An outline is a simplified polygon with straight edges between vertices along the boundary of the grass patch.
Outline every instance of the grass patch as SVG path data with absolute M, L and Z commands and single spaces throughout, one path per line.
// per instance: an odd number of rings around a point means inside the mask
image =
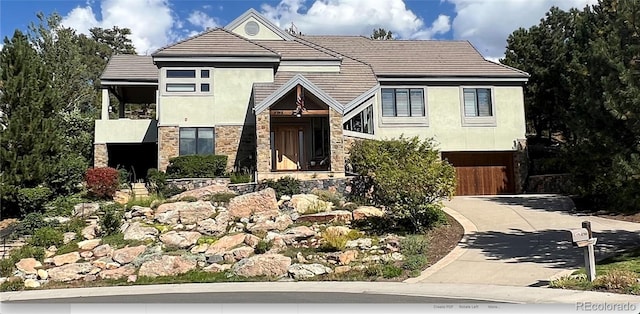
M 151 207 L 151 204 L 155 201 L 161 201 L 165 199 L 159 195 L 154 193 L 145 198 L 132 198 L 126 203 L 125 207 L 126 209 L 130 209 L 134 206 L 147 207 Z
M 211 244 L 215 243 L 218 239 L 217 237 L 205 235 L 203 235 L 197 240 L 197 244 L 199 245 L 204 244 Z
M 80 241 L 76 240 L 73 240 L 68 243 L 61 246 L 60 246 L 56 252 L 56 255 L 58 255 L 70 253 L 76 251 L 78 251 L 78 247 L 77 243 Z
M 289 247 L 288 245 L 287 249 L 279 253 L 285 256 L 292 258 L 296 258 L 298 253 L 300 253 L 305 257 L 309 255 L 313 255 L 318 253 L 316 249 L 314 248 L 305 248 L 301 247 L 299 248 Z
M 25 290 L 24 283 L 20 280 L 16 281 L 7 281 L 1 284 L 0 285 L 0 292 L 20 291 Z
M 233 198 L 237 196 L 238 195 L 232 192 L 226 192 L 224 193 L 216 193 L 211 195 L 209 199 L 209 201 L 213 202 L 226 204 Z
M 112 248 L 116 249 L 124 247 L 128 245 L 130 246 L 134 246 L 145 245 L 149 243 L 147 241 L 129 240 L 124 240 L 124 234 L 119 232 L 113 234 L 102 237 L 102 244 L 109 244 Z

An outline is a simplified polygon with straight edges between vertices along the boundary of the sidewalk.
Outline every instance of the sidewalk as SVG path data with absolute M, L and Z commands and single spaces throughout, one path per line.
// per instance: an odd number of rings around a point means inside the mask
M 574 207 L 572 201 L 568 197 L 553 195 L 516 195 L 518 196 L 457 197 L 445 203 L 448 212 L 462 224 L 465 229 L 464 239 L 453 252 L 421 275 L 407 282 L 440 283 L 490 284 L 513 286 L 546 286 L 549 280 L 570 273 L 584 264 L 582 249 L 572 247 L 567 229 L 581 228 L 581 222 L 587 220 L 591 222 L 594 235 L 598 240 L 596 247 L 596 258 L 602 258 L 626 246 L 640 244 L 640 224 L 589 216 L 582 216 L 570 213 Z

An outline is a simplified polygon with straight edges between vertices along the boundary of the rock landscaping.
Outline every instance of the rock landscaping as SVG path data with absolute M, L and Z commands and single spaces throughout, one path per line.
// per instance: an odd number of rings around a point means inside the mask
M 343 205 L 319 199 L 315 194 L 283 195 L 279 201 L 271 188 L 231 198 L 225 207 L 210 199 L 217 193 L 229 193 L 228 189 L 217 185 L 186 192 L 153 207 L 133 206 L 122 211 L 119 232 L 106 235 L 96 221 L 76 232 L 67 232 L 58 246 L 49 247 L 45 252 L 45 258 L 23 258 L 14 263 L 11 277 L 19 278 L 26 288 L 45 288 L 53 282 L 98 282 L 102 280 L 113 280 L 132 283 L 144 278 L 153 278 L 184 275 L 189 273 L 224 274 L 221 278 L 240 280 L 253 277 L 269 280 L 288 278 L 292 280 L 340 280 L 344 279 L 405 278 L 426 267 L 426 262 L 410 268 L 402 262 L 407 259 L 400 244 L 405 238 L 395 234 L 373 235 L 357 230 L 351 223 L 373 217 L 384 217 L 383 209 L 369 206 L 355 206 L 350 210 L 344 210 Z M 103 205 L 96 203 L 81 203 L 73 209 L 73 216 L 100 215 Z M 8 281 L 5 276 L 0 282 Z

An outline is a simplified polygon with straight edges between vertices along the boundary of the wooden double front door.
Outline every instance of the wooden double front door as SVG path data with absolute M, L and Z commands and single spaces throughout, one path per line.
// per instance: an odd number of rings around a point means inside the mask
M 273 128 L 273 135 L 275 166 L 275 170 L 295 170 L 300 169 L 301 160 L 300 151 L 300 144 L 303 133 L 303 129 L 298 126 L 278 126 Z

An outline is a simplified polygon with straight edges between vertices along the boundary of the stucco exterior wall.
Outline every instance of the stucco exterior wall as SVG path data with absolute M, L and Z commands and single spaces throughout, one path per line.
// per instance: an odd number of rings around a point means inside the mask
M 94 143 L 132 143 L 155 142 L 157 139 L 157 120 L 141 119 L 116 119 L 112 120 L 95 120 L 95 134 Z
M 212 95 L 186 95 L 174 96 L 164 95 L 160 96 L 160 111 L 159 125 L 178 125 L 182 127 L 191 126 L 214 126 L 221 123 L 226 124 L 243 124 L 248 120 L 253 121 L 250 102 L 253 83 L 260 82 L 273 82 L 273 70 L 269 68 L 213 68 Z
M 429 126 L 395 125 L 391 127 L 381 123 L 381 104 L 379 95 L 375 110 L 376 124 L 376 137 L 381 139 L 388 138 L 396 138 L 402 135 L 406 137 L 418 136 L 422 138 L 432 137 L 439 143 L 438 148 L 443 151 L 493 151 L 516 150 L 517 146 L 517 140 L 525 138 L 525 127 L 524 104 L 522 87 L 516 86 L 501 86 L 493 87 L 494 98 L 493 102 L 496 119 L 496 126 L 491 127 L 481 126 L 462 126 L 461 86 L 444 87 L 427 87 L 426 92 Z
M 254 40 L 284 40 L 278 35 L 269 29 L 264 25 L 252 17 L 250 17 L 245 21 L 235 28 L 231 30 L 234 33 L 249 39 Z M 257 22 L 260 27 L 257 34 L 252 36 L 247 34 L 245 31 L 245 25 L 251 21 Z

